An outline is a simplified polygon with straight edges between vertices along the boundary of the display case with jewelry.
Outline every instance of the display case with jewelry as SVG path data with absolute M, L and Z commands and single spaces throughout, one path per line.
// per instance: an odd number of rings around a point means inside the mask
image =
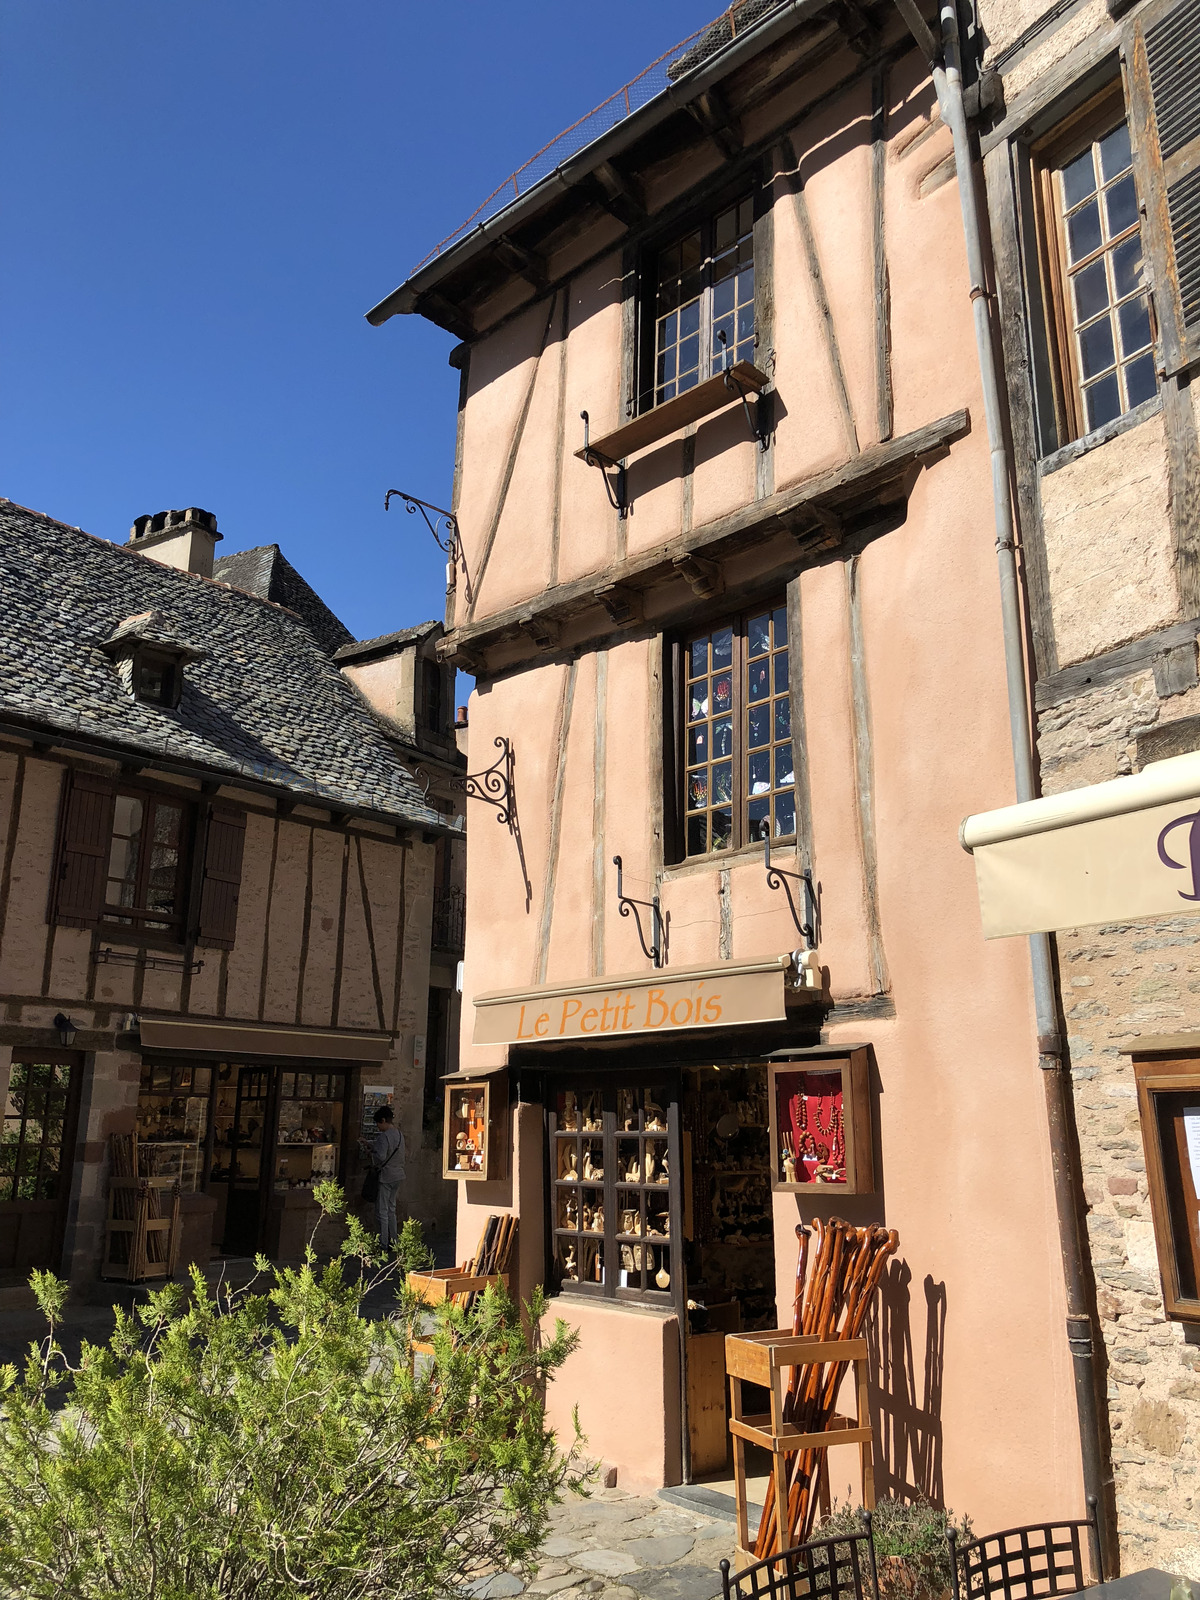
M 843 1193 L 873 1193 L 875 1188 L 868 1046 L 844 1050 L 802 1052 L 789 1061 L 773 1061 L 768 1065 L 772 1185 L 775 1191 L 813 1191 L 824 1187 Z
M 501 1166 L 505 1142 L 502 1122 L 507 1108 L 506 1075 L 498 1074 L 492 1077 L 456 1078 L 445 1081 L 445 1107 L 443 1149 L 443 1178 L 484 1181 L 502 1176 Z

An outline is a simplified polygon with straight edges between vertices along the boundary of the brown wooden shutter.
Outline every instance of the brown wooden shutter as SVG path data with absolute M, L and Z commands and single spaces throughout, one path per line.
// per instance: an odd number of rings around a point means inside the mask
M 223 806 L 213 805 L 209 811 L 205 835 L 196 942 L 207 946 L 229 949 L 234 945 L 243 856 L 246 821 L 245 813 Z
M 1131 118 L 1141 191 L 1146 213 L 1146 237 L 1164 365 L 1170 375 L 1200 358 L 1200 0 L 1157 0 L 1131 21 L 1126 39 Z
M 115 787 L 103 776 L 67 770 L 64 781 L 58 849 L 53 882 L 51 920 L 73 927 L 90 927 L 100 920 L 111 844 Z

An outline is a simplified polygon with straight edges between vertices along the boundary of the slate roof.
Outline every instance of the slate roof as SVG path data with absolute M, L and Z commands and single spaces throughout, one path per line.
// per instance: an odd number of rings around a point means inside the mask
M 328 806 L 442 829 L 445 820 L 424 803 L 418 784 L 396 759 L 382 729 L 302 620 L 280 606 L 217 582 L 169 567 L 0 498 L 0 721 L 36 726 L 119 751 L 288 789 Z M 178 638 L 197 641 L 207 655 L 187 667 L 181 704 L 175 710 L 136 701 L 123 686 L 117 668 L 101 648 L 130 618 L 156 611 Z
M 431 620 L 389 634 L 366 640 L 345 644 L 334 653 L 337 661 L 356 661 L 376 654 L 385 655 L 412 643 L 419 643 L 445 625 L 435 620 Z
M 331 654 L 353 641 L 353 635 L 301 575 L 282 554 L 276 543 L 214 558 L 214 577 L 227 584 L 289 608 L 303 619 L 326 651 Z

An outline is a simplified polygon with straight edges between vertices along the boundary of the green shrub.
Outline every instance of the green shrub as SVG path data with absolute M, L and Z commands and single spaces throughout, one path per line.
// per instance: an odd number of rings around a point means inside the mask
M 872 1513 L 872 1528 L 879 1569 L 880 1600 L 910 1600 L 917 1596 L 937 1596 L 950 1589 L 952 1577 L 946 1530 L 952 1526 L 961 1539 L 973 1537 L 969 1517 L 955 1523 L 952 1511 L 938 1509 L 925 1499 L 909 1501 L 885 1499 L 878 1502 Z M 835 1506 L 831 1515 L 820 1523 L 813 1535 L 817 1540 L 862 1531 L 863 1509 Z M 896 1558 L 905 1565 L 898 1571 L 888 1558 Z
M 432 1314 L 404 1287 L 402 1270 L 428 1264 L 416 1224 L 407 1224 L 391 1261 L 374 1257 L 375 1242 L 351 1216 L 341 1258 L 321 1268 L 310 1246 L 301 1269 L 274 1269 L 260 1257 L 257 1278 L 243 1291 L 212 1291 L 196 1268 L 190 1285 L 159 1288 L 134 1315 L 120 1314 L 108 1345 L 86 1346 L 72 1368 L 56 1338 L 67 1287 L 46 1273 L 31 1280 L 50 1329 L 23 1369 L 0 1368 L 0 1592 L 32 1600 L 361 1600 L 450 1596 L 483 1571 L 528 1565 L 546 1533 L 549 1505 L 582 1482 L 578 1433 L 565 1455 L 544 1423 L 543 1387 L 573 1350 L 577 1337 L 560 1322 L 551 1338 L 532 1349 L 517 1308 L 501 1292 L 482 1295 L 469 1315 L 449 1304 Z M 372 1321 L 362 1314 L 363 1297 L 391 1274 L 398 1286 L 392 1316 Z M 316 1191 L 325 1216 L 342 1212 L 342 1193 L 331 1183 Z M 431 1331 L 434 1352 L 413 1362 L 412 1341 Z M 540 1293 L 526 1310 L 535 1327 L 545 1308 Z

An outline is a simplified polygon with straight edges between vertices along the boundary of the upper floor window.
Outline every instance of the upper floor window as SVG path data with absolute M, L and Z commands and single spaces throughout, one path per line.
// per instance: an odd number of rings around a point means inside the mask
M 641 409 L 668 401 L 736 362 L 753 360 L 755 337 L 755 295 L 753 238 L 754 202 L 747 197 L 723 209 L 656 254 L 653 272 L 653 378 L 643 386 Z
M 185 837 L 185 805 L 147 793 L 119 792 L 115 797 L 103 920 L 181 936 Z
M 99 927 L 113 936 L 158 943 L 189 940 L 220 948 L 234 947 L 247 813 L 219 802 L 195 802 L 160 789 L 119 786 L 106 774 L 74 769 L 65 775 L 50 916 L 57 923 L 78 928 Z
M 440 733 L 444 731 L 443 669 L 436 661 L 422 660 L 421 665 L 421 680 L 422 690 L 421 717 L 425 727 L 431 731 Z
M 181 662 L 172 656 L 139 650 L 133 657 L 133 687 L 135 698 L 145 703 L 174 707 L 179 703 L 182 672 Z
M 685 855 L 692 857 L 755 843 L 767 835 L 778 840 L 796 836 L 795 780 L 790 711 L 787 609 L 781 604 L 721 624 L 685 641 L 683 652 L 683 839 Z
M 1059 444 L 1082 436 L 1131 411 L 1157 393 L 1157 379 L 1149 298 L 1145 278 L 1141 221 L 1127 120 L 1119 88 L 1105 96 L 1040 151 L 1042 220 L 1049 299 L 1048 314 Z

